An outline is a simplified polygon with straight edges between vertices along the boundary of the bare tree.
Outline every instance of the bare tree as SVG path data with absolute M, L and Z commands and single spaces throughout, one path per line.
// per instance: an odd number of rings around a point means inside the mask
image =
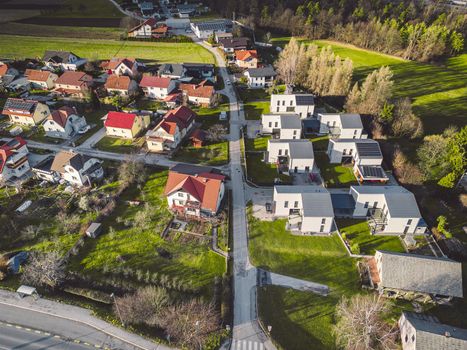
M 280 53 L 278 59 L 276 63 L 276 67 L 279 75 L 286 85 L 293 85 L 296 80 L 297 69 L 299 60 L 299 56 L 300 46 L 297 40 L 293 36 L 288 44 L 284 48 Z
M 118 169 L 118 178 L 120 182 L 122 188 L 126 188 L 130 185 L 135 182 L 138 184 L 144 182 L 145 176 L 144 164 L 140 161 L 137 160 L 135 156 L 130 156 L 122 162 Z
M 116 304 L 114 307 L 115 313 L 120 316 L 124 323 L 133 324 L 146 324 L 151 326 L 155 325 L 159 325 L 162 315 L 168 305 L 170 300 L 167 291 L 163 288 L 149 286 L 137 290 L 135 293 L 116 298 Z
M 422 136 L 423 132 L 423 126 L 420 118 L 413 113 L 412 108 L 411 102 L 409 98 L 404 98 L 397 101 L 395 105 L 394 115 L 394 119 L 391 126 L 392 127 L 392 131 L 395 136 L 406 136 L 412 139 Z
M 407 160 L 406 156 L 399 149 L 395 149 L 394 155 L 392 164 L 394 169 L 394 172 L 399 181 L 404 184 L 421 184 L 423 181 L 423 175 L 419 167 Z
M 42 223 L 38 224 L 40 225 L 35 226 L 33 225 L 29 225 L 25 227 L 21 235 L 22 238 L 25 239 L 30 240 L 34 239 L 42 232 L 44 228 Z
M 384 317 L 390 310 L 388 302 L 380 296 L 375 295 L 356 295 L 349 299 L 344 296 L 338 305 L 336 311 L 338 321 L 335 327 L 335 332 L 338 344 L 348 350 L 371 350 L 382 349 L 386 350 L 398 348 L 396 341 L 398 333 L 397 327 L 391 327 L 385 322 Z
M 29 254 L 28 263 L 23 268 L 23 273 L 21 277 L 22 283 L 38 287 L 49 287 L 53 289 L 59 287 L 63 282 L 65 278 L 65 265 L 61 256 L 56 250 L 51 252 L 45 253 L 34 252 Z
M 169 307 L 164 315 L 161 325 L 171 337 L 177 342 L 180 347 L 185 347 L 193 349 L 201 349 L 211 333 L 219 329 L 219 317 L 212 303 L 206 303 L 197 299 L 194 299 Z
M 215 124 L 209 128 L 206 133 L 206 139 L 211 142 L 219 142 L 225 139 L 225 138 L 227 134 L 227 129 L 224 125 L 220 124 Z
M 72 234 L 79 229 L 80 223 L 80 219 L 79 215 L 73 214 L 71 215 L 62 210 L 57 214 L 56 219 L 59 231 L 60 231 L 65 234 L 69 234 L 70 233 Z

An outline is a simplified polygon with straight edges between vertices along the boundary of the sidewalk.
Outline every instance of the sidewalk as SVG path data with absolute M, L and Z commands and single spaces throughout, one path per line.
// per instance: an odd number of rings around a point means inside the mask
M 3 290 L 0 290 L 0 306 L 5 305 L 14 307 L 20 309 L 22 313 L 26 310 L 32 311 L 59 318 L 56 323 L 62 322 L 59 319 L 63 319 L 86 325 L 102 333 L 119 340 L 138 349 L 145 350 L 169 350 L 174 348 L 152 342 L 142 337 L 119 328 L 112 325 L 91 315 L 91 311 L 89 310 L 40 298 L 36 301 L 31 297 L 20 299 L 16 293 Z M 48 331 L 53 331 L 53 329 L 48 329 Z

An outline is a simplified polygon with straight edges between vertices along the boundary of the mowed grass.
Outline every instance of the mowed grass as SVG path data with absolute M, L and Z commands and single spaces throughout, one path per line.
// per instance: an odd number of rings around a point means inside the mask
M 50 12 L 45 13 L 42 17 L 53 17 L 76 18 L 119 18 L 124 16 L 110 1 L 106 0 L 95 0 L 91 1 L 75 0 L 65 0 L 61 6 L 62 8 L 57 11 L 49 13 Z
M 178 151 L 173 159 L 177 161 L 192 163 L 197 164 L 215 166 L 224 165 L 228 163 L 229 157 L 228 150 L 229 152 L 229 146 L 228 141 L 221 142 L 210 144 L 198 148 L 192 147 L 183 147 Z
M 144 137 L 140 137 L 135 139 L 135 140 L 119 138 L 115 137 L 105 136 L 94 146 L 98 149 L 103 151 L 129 154 L 134 153 L 138 153 L 141 149 L 145 141 Z
M 259 137 L 252 139 L 247 138 L 245 139 L 245 143 L 246 151 L 265 151 L 267 150 L 268 140 L 272 137 L 268 136 L 263 136 L 265 137 Z
M 275 179 L 280 179 L 284 185 L 292 182 L 291 176 L 284 174 L 279 174 L 276 164 L 269 164 L 263 161 L 264 157 L 263 153 L 258 153 L 246 152 L 247 175 L 249 180 L 258 185 L 270 186 L 274 185 Z
M 353 173 L 352 165 L 331 164 L 327 155 L 325 152 L 315 152 L 315 160 L 317 165 L 320 170 L 320 173 L 326 185 L 330 187 L 347 187 L 351 185 L 356 185 L 358 183 Z
M 161 63 L 168 62 L 180 63 L 182 62 L 205 63 L 215 63 L 213 55 L 208 51 L 202 47 L 193 43 L 173 43 L 137 42 L 110 40 L 76 39 L 71 40 L 64 38 L 46 38 L 26 36 L 0 35 L 0 56 L 7 58 L 29 58 L 42 57 L 45 50 L 60 50 L 71 51 L 81 57 L 88 58 L 108 59 L 118 55 L 120 57 L 133 57 L 144 60 Z
M 249 246 L 252 263 L 265 269 L 295 277 L 328 285 L 331 293 L 325 297 L 308 292 L 302 292 L 271 286 L 259 289 L 259 313 L 264 325 L 272 325 L 271 336 L 280 348 L 297 350 L 304 349 L 335 349 L 335 342 L 332 332 L 335 321 L 334 317 L 335 307 L 343 294 L 349 296 L 359 291 L 356 261 L 348 256 L 342 243 L 337 235 L 326 237 L 312 237 L 294 236 L 285 230 L 285 220 L 278 220 L 271 222 L 266 222 L 258 220 L 249 215 L 250 246 Z
M 245 118 L 248 120 L 259 120 L 262 114 L 266 114 L 270 112 L 269 108 L 270 104 L 270 96 L 265 90 L 261 89 L 240 89 L 239 94 L 244 106 Z
M 346 239 L 348 239 L 351 245 L 358 244 L 360 250 L 360 254 L 369 255 L 374 255 L 376 250 L 381 250 L 397 252 L 406 252 L 398 236 L 378 235 L 371 235 L 369 226 L 367 220 L 341 219 L 337 219 L 336 223 L 341 234 L 345 234 Z

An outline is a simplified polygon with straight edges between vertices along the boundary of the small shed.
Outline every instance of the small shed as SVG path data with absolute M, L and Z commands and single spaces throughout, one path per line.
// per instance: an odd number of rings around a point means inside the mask
M 37 291 L 34 287 L 23 285 L 21 285 L 17 290 L 18 295 L 22 298 L 23 298 L 26 296 L 32 296 L 36 298 L 40 296 L 39 295 Z
M 88 237 L 92 238 L 96 238 L 101 232 L 101 223 L 91 223 L 90 225 L 85 232 Z
M 190 139 L 194 148 L 199 148 L 203 146 L 206 139 L 206 133 L 202 130 L 200 129 L 196 129 L 192 134 L 190 138 Z

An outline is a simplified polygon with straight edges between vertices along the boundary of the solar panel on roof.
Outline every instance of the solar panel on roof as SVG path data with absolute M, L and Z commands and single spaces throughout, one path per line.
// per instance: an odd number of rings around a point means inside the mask
M 26 100 L 18 99 L 8 99 L 5 104 L 4 109 L 10 109 L 28 111 L 32 111 L 34 108 L 37 102 L 35 101 Z
M 311 95 L 296 95 L 296 104 L 299 105 L 313 105 L 314 103 L 314 97 Z
M 381 157 L 382 155 L 381 151 L 377 142 L 373 143 L 358 143 L 357 141 L 356 145 L 358 153 L 360 158 L 365 157 Z
M 385 176 L 385 175 L 382 168 L 378 166 L 377 167 L 369 166 L 361 166 L 361 169 L 363 173 L 362 175 L 365 177 L 382 178 L 386 177 Z

